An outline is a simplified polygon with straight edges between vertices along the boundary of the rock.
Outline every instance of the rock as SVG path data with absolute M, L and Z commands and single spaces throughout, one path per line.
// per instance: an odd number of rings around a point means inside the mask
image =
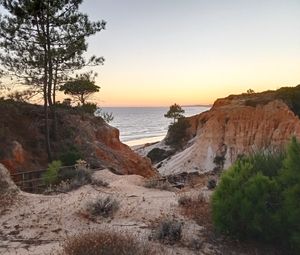
M 0 164 L 0 195 L 4 195 L 9 193 L 13 193 L 17 191 L 18 191 L 18 189 L 14 182 L 13 182 L 11 178 L 10 173 L 4 166 L 5 165 Z
M 16 172 L 16 171 L 20 166 L 24 166 L 25 163 L 26 165 L 26 153 L 23 148 L 21 144 L 17 141 L 12 141 L 6 149 L 5 158 L 1 159 L 0 162 L 1 163 L 7 167 L 12 173 Z
M 152 164 L 158 163 L 159 162 L 167 158 L 174 153 L 172 151 L 168 151 L 160 148 L 155 148 L 148 152 L 147 157 L 151 159 Z
M 80 150 L 84 156 L 85 160 L 95 166 L 100 166 L 103 168 L 107 168 L 114 169 L 115 172 L 121 174 L 136 174 L 145 177 L 150 177 L 156 175 L 156 172 L 152 166 L 151 161 L 147 158 L 143 158 L 130 149 L 130 147 L 120 142 L 119 137 L 119 130 L 109 125 L 100 118 L 90 117 L 86 116 L 83 118 L 77 115 L 67 115 L 62 117 L 65 124 L 74 131 L 74 143 Z
M 190 145 L 182 151 L 173 156 L 170 161 L 165 161 L 159 169 L 160 173 L 167 175 L 177 173 L 194 171 L 196 168 L 200 172 L 212 171 L 217 168 L 226 169 L 241 155 L 247 155 L 259 151 L 279 151 L 283 149 L 293 135 L 300 139 L 300 120 L 288 106 L 287 104 L 280 100 L 275 100 L 263 101 L 263 104 L 257 104 L 254 106 L 250 106 L 245 103 L 247 99 L 237 96 L 217 100 L 211 110 L 189 118 L 188 119 L 191 125 L 189 132 L 193 138 L 189 143 Z M 218 159 L 225 157 L 222 162 Z

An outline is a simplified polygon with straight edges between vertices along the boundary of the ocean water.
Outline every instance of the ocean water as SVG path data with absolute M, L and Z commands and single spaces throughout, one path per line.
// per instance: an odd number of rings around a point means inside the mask
M 168 127 L 172 121 L 172 120 L 164 117 L 164 114 L 168 111 L 169 107 L 104 107 L 103 110 L 107 112 L 112 112 L 114 116 L 114 120 L 110 124 L 120 130 L 120 140 L 127 145 L 132 146 L 159 141 L 163 139 L 167 133 Z M 187 117 L 195 115 L 207 110 L 211 107 L 194 106 L 192 107 L 182 107 L 185 111 L 184 115 Z

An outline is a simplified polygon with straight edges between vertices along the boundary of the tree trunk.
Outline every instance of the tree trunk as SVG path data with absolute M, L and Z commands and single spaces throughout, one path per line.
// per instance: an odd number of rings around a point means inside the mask
M 47 93 L 48 101 L 53 121 L 53 125 L 52 134 L 55 141 L 57 137 L 56 130 L 56 115 L 55 102 L 52 101 L 52 93 L 54 96 L 55 92 L 53 86 L 53 60 L 50 37 L 50 31 L 49 10 L 50 6 L 49 5 L 49 0 L 47 3 L 47 7 L 46 26 L 46 36 L 47 52 L 48 72 L 48 89 Z
M 47 91 L 47 75 L 45 75 L 44 80 L 44 108 L 45 126 L 45 134 L 46 148 L 48 157 L 48 161 L 51 162 L 52 160 L 52 156 L 50 142 L 50 137 L 49 120 L 48 108 Z
M 46 149 L 48 157 L 48 161 L 51 162 L 52 160 L 51 144 L 50 139 L 49 115 L 48 108 L 48 57 L 47 46 L 44 42 L 43 44 L 44 56 L 44 68 L 43 66 L 44 72 L 43 90 L 44 106 L 45 127 L 45 137 Z M 44 30 L 43 29 L 43 21 L 36 16 L 36 20 L 38 21 L 39 19 L 40 23 L 36 22 L 36 26 L 38 34 L 41 38 L 45 39 L 46 35 Z M 45 40 L 42 41 L 46 42 Z
M 85 95 L 81 94 L 81 99 L 80 100 L 83 106 L 85 103 L 84 96 Z
M 57 139 L 57 121 L 56 104 L 56 93 L 57 79 L 58 79 L 57 75 L 58 69 L 58 63 L 56 62 L 54 77 L 53 82 L 52 103 L 53 103 L 52 108 L 53 126 L 53 137 L 56 142 Z

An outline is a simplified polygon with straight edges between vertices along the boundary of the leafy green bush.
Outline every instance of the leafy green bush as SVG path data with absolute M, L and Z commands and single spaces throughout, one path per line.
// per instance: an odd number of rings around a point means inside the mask
M 61 161 L 52 161 L 48 166 L 47 171 L 44 173 L 42 177 L 45 184 L 48 185 L 52 185 L 57 183 L 58 181 L 58 175 L 59 171 L 62 166 L 62 165 Z
M 224 173 L 212 199 L 213 219 L 216 229 L 224 233 L 240 238 L 258 239 L 263 241 L 280 243 L 287 246 L 291 250 L 295 252 L 300 252 L 300 170 L 300 144 L 293 138 L 285 154 L 266 154 L 262 153 L 240 159 L 228 170 Z

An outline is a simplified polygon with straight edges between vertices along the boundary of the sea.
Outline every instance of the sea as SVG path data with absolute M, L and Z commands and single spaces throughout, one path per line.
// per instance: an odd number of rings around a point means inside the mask
M 172 120 L 164 117 L 164 113 L 165 115 L 169 109 L 169 107 L 104 107 L 103 111 L 107 112 L 112 113 L 114 117 L 113 121 L 108 124 L 115 127 L 120 130 L 120 140 L 124 143 L 130 146 L 143 145 L 141 144 L 157 142 L 163 139 L 167 133 L 168 127 L 171 124 Z M 189 117 L 200 113 L 206 111 L 210 109 L 210 107 L 202 106 L 191 106 L 187 107 L 182 107 L 185 111 L 184 116 Z

